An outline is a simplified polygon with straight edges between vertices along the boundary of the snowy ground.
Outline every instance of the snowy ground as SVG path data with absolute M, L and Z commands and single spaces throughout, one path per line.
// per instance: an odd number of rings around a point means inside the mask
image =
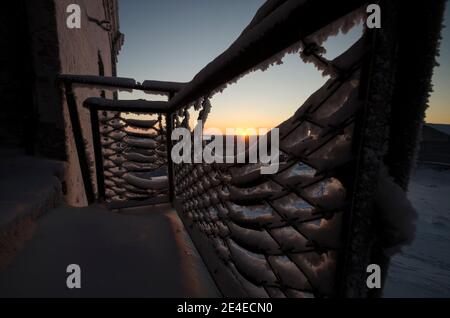
M 175 211 L 170 207 L 162 205 L 158 206 L 129 209 L 124 213 L 115 213 L 94 205 L 87 208 L 58 207 L 47 212 L 39 221 L 33 237 L 24 247 L 4 271 L 0 271 L 0 297 L 216 297 L 220 295 Z M 66 284 L 66 269 L 69 264 L 78 264 L 81 268 L 81 289 L 67 289 Z
M 205 267 L 175 212 L 171 209 L 162 209 L 155 212 L 138 209 L 127 214 L 116 214 L 94 206 L 84 209 L 61 207 L 48 211 L 33 227 L 33 238 L 18 251 L 5 271 L 0 271 L 0 296 L 76 297 L 81 296 L 99 296 L 200 297 L 219 296 L 218 292 Z M 415 241 L 392 259 L 384 294 L 385 297 L 450 297 L 450 169 L 419 165 L 411 181 L 409 196 L 418 213 L 417 232 Z M 13 170 L 20 170 L 25 177 L 33 174 L 28 170 L 41 171 L 32 166 L 28 169 L 28 161 L 14 160 L 4 161 L 10 157 L 4 155 L 2 175 L 2 187 L 4 196 L 0 201 L 1 212 L 0 223 L 6 224 L 17 214 L 8 214 L 8 204 L 24 198 L 18 196 L 17 185 L 26 185 L 31 189 L 36 189 L 33 182 L 23 180 L 20 176 L 11 174 Z M 85 270 L 82 291 L 70 291 L 65 287 L 66 265 L 78 262 Z M 34 212 L 39 205 L 30 205 L 30 216 Z M 37 196 L 40 192 L 30 191 L 29 195 Z M 56 180 L 53 172 L 47 174 Z M 16 165 L 20 165 L 21 169 L 13 169 Z M 22 191 L 23 196 L 29 192 Z
M 19 150 L 0 149 L 0 232 L 9 229 L 22 218 L 27 217 L 37 217 L 56 205 L 58 201 L 62 199 L 60 178 L 62 178 L 63 172 L 63 163 L 55 161 L 23 155 Z
M 64 163 L 41 158 L 26 156 L 20 149 L 8 149 L 0 148 L 0 271 L 9 263 L 14 256 L 17 250 L 21 248 L 32 235 L 36 225 L 36 219 L 50 209 L 58 205 L 63 199 L 61 179 L 62 179 L 64 168 Z
M 418 215 L 416 238 L 412 245 L 404 248 L 403 253 L 395 256 L 392 260 L 384 293 L 384 297 L 450 297 L 450 169 L 422 165 L 417 168 L 410 185 L 409 197 L 417 211 Z

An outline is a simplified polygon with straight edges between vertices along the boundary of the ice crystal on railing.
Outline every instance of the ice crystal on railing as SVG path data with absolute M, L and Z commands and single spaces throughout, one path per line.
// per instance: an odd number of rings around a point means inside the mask
M 327 25 L 327 26 L 315 32 L 311 35 L 305 38 L 306 41 L 315 43 L 320 46 L 326 41 L 329 37 L 338 35 L 339 33 L 346 34 L 353 28 L 359 24 L 363 22 L 366 16 L 365 8 L 364 6 L 360 8 Z
M 363 7 L 346 15 L 323 28 L 291 45 L 284 50 L 274 55 L 256 66 L 241 74 L 237 77 L 212 91 L 210 95 L 211 97 L 218 93 L 222 93 L 227 87 L 238 82 L 242 78 L 251 73 L 257 71 L 265 71 L 274 65 L 279 65 L 283 64 L 283 59 L 286 54 L 295 54 L 299 53 L 306 63 L 312 63 L 321 71 L 323 76 L 331 75 L 335 75 L 335 69 L 330 63 L 326 64 L 324 58 L 319 59 L 315 56 L 307 54 L 304 55 L 305 43 L 312 43 L 319 47 L 331 36 L 335 36 L 340 33 L 345 34 L 359 24 L 361 24 L 366 15 L 364 8 Z M 327 51 L 322 47 L 317 53 L 321 55 Z
M 205 123 L 211 110 L 211 104 L 209 98 L 204 97 L 202 104 L 202 108 L 200 111 L 199 115 L 198 120 L 202 121 L 202 123 Z
M 182 200 L 183 214 L 214 248 L 218 257 L 251 296 L 301 297 L 314 295 L 331 296 L 335 291 L 334 279 L 337 259 L 343 244 L 340 236 L 342 219 L 348 200 L 347 185 L 334 173 L 352 162 L 352 136 L 354 127 L 352 120 L 360 104 L 356 93 L 359 87 L 360 66 L 359 59 L 364 55 L 366 42 L 358 42 L 334 61 L 328 61 L 321 56 L 326 51 L 310 37 L 307 41 L 300 41 L 281 53 L 266 61 L 255 69 L 264 69 L 273 64 L 279 64 L 284 54 L 301 52 L 302 57 L 318 65 L 327 74 L 333 75 L 327 83 L 307 100 L 295 115 L 280 125 L 280 148 L 284 158 L 279 171 L 275 175 L 261 176 L 258 164 L 215 165 L 183 164 L 175 166 L 176 190 Z M 208 98 L 201 98 L 196 103 L 202 119 L 210 106 Z M 341 79 L 335 63 L 346 72 L 346 77 Z M 352 24 L 340 22 L 342 29 Z

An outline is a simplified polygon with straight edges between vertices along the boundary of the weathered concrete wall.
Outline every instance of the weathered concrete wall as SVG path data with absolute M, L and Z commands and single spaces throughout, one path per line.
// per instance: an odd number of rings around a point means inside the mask
M 57 0 L 55 4 L 55 8 L 58 34 L 59 52 L 61 67 L 61 73 L 70 74 L 99 75 L 99 57 L 100 55 L 104 66 L 104 75 L 112 75 L 112 66 L 110 34 L 94 22 L 90 21 L 89 17 L 101 21 L 107 19 L 103 0 Z M 67 109 L 66 101 L 64 99 L 63 103 L 66 138 L 66 145 L 68 161 L 66 173 L 67 191 L 67 200 L 69 204 L 79 206 L 87 204 L 85 197 L 76 149 Z M 88 151 L 88 157 L 93 160 L 92 136 L 88 111 L 82 106 L 82 102 L 89 97 L 100 95 L 100 91 L 87 88 L 76 88 L 76 93 L 78 104 L 78 109 L 83 132 Z M 81 8 L 81 29 L 71 29 L 67 27 L 66 22 L 68 15 L 66 9 L 69 4 L 78 4 Z M 113 94 L 107 92 L 106 97 L 111 99 Z
M 68 203 L 79 206 L 86 203 L 80 170 L 63 90 L 58 80 L 58 74 L 114 75 L 116 56 L 124 39 L 119 30 L 117 0 L 17 0 L 12 2 L 9 10 L 2 10 L 0 14 L 0 34 L 7 45 L 0 51 L 0 61 L 2 65 L 0 72 L 0 147 L 26 148 L 28 154 L 67 161 L 66 186 Z M 80 87 L 76 91 L 78 99 L 80 120 L 87 145 L 88 153 L 92 153 L 91 131 L 88 112 L 81 105 L 86 98 L 100 95 L 100 91 Z M 70 29 L 65 22 L 71 13 L 67 13 L 67 7 L 71 4 L 78 4 L 81 8 L 81 28 Z M 97 23 L 106 20 L 111 21 L 108 30 Z M 112 98 L 112 93 L 107 93 L 105 97 Z

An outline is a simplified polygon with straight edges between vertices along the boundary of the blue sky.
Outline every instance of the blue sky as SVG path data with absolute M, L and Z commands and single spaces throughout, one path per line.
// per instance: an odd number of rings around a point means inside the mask
M 174 81 L 189 81 L 197 72 L 221 53 L 234 41 L 251 19 L 264 0 L 170 0 L 159 1 L 138 0 L 119 0 L 120 27 L 125 36 L 125 44 L 119 56 L 118 76 L 132 77 L 140 81 L 147 79 Z M 307 97 L 322 85 L 326 81 L 312 65 L 303 63 L 297 55 L 287 55 L 280 66 L 274 66 L 265 72 L 254 72 L 241 79 L 238 83 L 228 87 L 222 94 L 215 95 L 212 100 L 213 109 L 206 125 L 223 129 L 227 127 L 244 128 L 272 127 L 291 116 Z M 433 80 L 435 91 L 432 95 L 427 116 L 427 122 L 450 123 L 450 109 L 448 103 L 450 99 L 450 30 L 445 28 L 439 61 L 441 65 L 435 72 Z M 361 28 L 357 28 L 346 35 L 341 35 L 331 39 L 325 44 L 329 57 L 335 56 L 353 43 L 361 33 Z M 121 95 L 122 98 L 154 98 L 149 95 L 132 94 L 134 95 Z M 449 10 L 446 11 L 446 20 L 450 21 Z

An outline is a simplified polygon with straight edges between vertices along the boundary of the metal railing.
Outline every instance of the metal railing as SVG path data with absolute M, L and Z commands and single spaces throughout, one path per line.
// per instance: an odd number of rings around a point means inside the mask
M 267 2 L 240 36 L 227 50 L 204 68 L 189 83 L 145 82 L 141 85 L 129 79 L 66 75 L 62 77 L 87 194 L 91 202 L 95 199 L 80 126 L 72 84 L 82 84 L 164 92 L 170 95 L 168 102 L 132 101 L 115 101 L 98 98 L 87 99 L 83 104 L 90 109 L 95 154 L 98 195 L 109 200 L 123 194 L 125 200 L 167 196 L 176 208 L 220 289 L 225 296 L 301 297 L 366 296 L 368 292 L 365 283 L 366 265 L 379 260 L 385 268 L 389 259 L 380 258 L 380 238 L 375 226 L 377 218 L 374 197 L 388 142 L 382 133 L 397 123 L 389 121 L 390 101 L 395 88 L 394 78 L 398 59 L 395 36 L 397 26 L 392 23 L 400 12 L 398 3 L 385 12 L 386 24 L 380 37 L 378 31 L 365 29 L 364 34 L 353 46 L 332 61 L 323 58 L 321 44 L 326 36 L 355 23 L 355 17 L 365 15 L 365 1 L 320 1 L 274 0 Z M 172 164 L 170 157 L 172 127 L 187 127 L 192 108 L 199 110 L 199 119 L 205 120 L 210 110 L 210 97 L 247 72 L 272 63 L 284 53 L 298 51 L 304 59 L 314 63 L 331 78 L 303 104 L 292 117 L 280 124 L 280 169 L 275 175 L 261 175 L 259 164 Z M 157 115 L 153 120 L 132 119 L 124 116 L 125 112 Z M 161 176 L 167 176 L 167 187 L 157 187 L 162 180 Z M 135 132 L 141 128 L 154 131 L 143 135 Z M 119 151 L 123 159 L 113 158 Z M 168 172 L 158 174 L 165 165 Z M 381 2 L 388 8 L 393 2 Z M 109 195 L 105 189 L 113 190 Z
M 63 75 L 59 77 L 64 84 L 66 97 L 81 169 L 86 195 L 89 203 L 99 200 L 106 201 L 111 208 L 169 202 L 173 200 L 173 187 L 169 186 L 172 175 L 172 166 L 170 156 L 170 136 L 172 128 L 168 106 L 168 102 L 161 101 L 129 100 L 111 100 L 93 97 L 86 99 L 82 104 L 89 110 L 91 126 L 95 168 L 90 167 L 85 147 L 85 140 L 79 120 L 78 108 L 73 85 L 87 85 L 100 88 L 117 89 L 130 89 L 167 94 L 169 99 L 185 84 L 154 81 L 147 81 L 141 84 L 136 83 L 133 79 L 87 76 Z M 95 183 L 91 172 L 95 170 Z

